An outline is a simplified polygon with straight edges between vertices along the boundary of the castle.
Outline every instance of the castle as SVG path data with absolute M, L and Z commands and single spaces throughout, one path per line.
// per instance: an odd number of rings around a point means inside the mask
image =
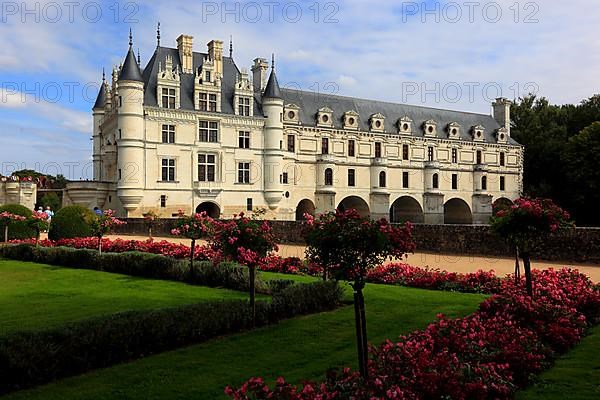
M 114 209 L 120 217 L 139 217 L 151 210 L 163 217 L 171 217 L 181 209 L 187 213 L 205 211 L 211 216 L 227 218 L 242 211 L 264 208 L 268 219 L 299 220 L 306 213 L 314 214 L 340 208 L 353 208 L 374 218 L 386 217 L 395 222 L 406 220 L 428 223 L 486 223 L 491 215 L 491 203 L 497 200 L 508 202 L 518 197 L 522 189 L 523 147 L 510 137 L 510 101 L 501 97 L 493 103 L 493 116 L 376 101 L 281 88 L 278 83 L 274 62 L 261 58 L 254 59 L 251 76 L 233 62 L 231 44 L 228 57 L 223 55 L 223 41 L 210 40 L 206 52 L 194 51 L 193 36 L 179 35 L 176 48 L 161 47 L 159 29 L 157 48 L 144 69 L 133 52 L 131 34 L 129 49 L 121 67 L 113 69 L 111 83 L 104 80 L 93 108 L 93 181 L 69 183 L 65 196 L 66 202 Z

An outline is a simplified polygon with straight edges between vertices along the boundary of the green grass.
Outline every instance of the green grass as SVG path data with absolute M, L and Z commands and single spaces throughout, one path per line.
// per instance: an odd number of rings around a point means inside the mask
M 536 399 L 553 400 L 586 400 L 600 398 L 600 326 L 596 326 L 590 330 L 588 335 L 572 350 L 558 360 L 553 368 L 541 374 L 536 384 L 528 389 L 518 393 L 517 399 L 522 400 Z
M 247 298 L 246 293 L 183 284 L 175 282 L 152 280 L 88 270 L 79 270 L 18 261 L 0 259 L 0 336 L 18 330 L 35 330 L 56 327 L 66 323 L 95 316 L 129 310 L 160 308 L 199 302 L 210 299 Z
M 285 321 L 277 325 L 222 338 L 198 345 L 154 356 L 60 381 L 41 387 L 7 396 L 7 400 L 26 399 L 198 399 L 204 400 L 224 398 L 223 389 L 227 384 L 238 385 L 251 376 L 263 376 L 271 380 L 283 374 L 290 381 L 299 383 L 304 379 L 323 379 L 326 369 L 337 366 L 356 366 L 353 307 L 347 306 L 332 312 L 317 314 Z M 393 339 L 399 335 L 424 327 L 435 318 L 436 313 L 444 313 L 455 318 L 473 312 L 485 296 L 405 288 L 370 284 L 366 289 L 367 322 L 370 342 L 378 344 L 387 338 Z M 286 275 L 265 274 L 265 278 L 292 278 Z M 294 280 L 305 281 L 311 278 L 293 276 Z

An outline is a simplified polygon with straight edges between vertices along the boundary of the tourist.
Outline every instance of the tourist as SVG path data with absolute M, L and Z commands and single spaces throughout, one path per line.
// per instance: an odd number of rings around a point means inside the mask
M 94 213 L 99 216 L 103 216 L 101 215 L 103 214 L 99 207 L 94 207 Z
M 50 223 L 53 216 L 54 216 L 54 212 L 51 210 L 50 206 L 47 206 L 45 212 L 47 216 L 47 220 L 49 224 Z M 41 210 L 41 207 L 40 208 Z

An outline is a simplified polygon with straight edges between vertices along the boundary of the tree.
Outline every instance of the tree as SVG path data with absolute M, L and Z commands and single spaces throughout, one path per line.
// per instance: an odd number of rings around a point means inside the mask
M 259 219 L 260 214 L 253 214 L 253 218 L 249 218 L 242 212 L 231 220 L 225 221 L 216 221 L 214 225 L 215 228 L 212 236 L 209 241 L 213 249 L 220 252 L 225 258 L 236 261 L 249 268 L 249 279 L 250 313 L 253 323 L 255 323 L 255 285 L 256 269 L 263 260 L 273 251 L 278 249 L 275 238 L 270 225 L 268 221 Z
M 108 233 L 113 227 L 126 224 L 126 222 L 118 219 L 113 216 L 113 211 L 109 209 L 104 211 L 103 215 L 96 215 L 95 213 L 90 222 L 90 226 L 92 233 L 94 237 L 98 238 L 98 250 L 101 255 L 102 249 L 102 237 Z
M 494 232 L 517 248 L 523 261 L 525 273 L 527 294 L 531 297 L 533 296 L 530 255 L 531 250 L 546 239 L 548 235 L 562 229 L 573 227 L 574 225 L 570 220 L 570 214 L 559 207 L 550 199 L 520 198 L 508 209 L 498 211 L 491 219 L 491 226 Z
M 148 235 L 150 240 L 154 239 L 153 238 L 152 234 L 152 230 L 155 225 L 158 218 L 158 214 L 152 211 L 148 211 L 147 213 L 143 214 L 145 224 L 148 230 Z
M 181 236 L 191 239 L 190 254 L 190 277 L 193 278 L 194 274 L 194 261 L 196 245 L 196 241 L 204 237 L 208 236 L 213 229 L 215 221 L 210 217 L 208 216 L 206 212 L 196 213 L 191 216 L 186 216 L 182 210 L 179 210 L 179 216 L 176 223 L 176 227 L 171 230 L 172 235 Z
M 26 217 L 8 212 L 9 211 L 5 211 L 0 213 L 0 226 L 4 226 L 4 242 L 7 243 L 8 241 L 9 226 L 13 224 L 14 222 L 19 221 L 25 221 Z
M 566 146 L 563 157 L 570 189 L 567 191 L 571 197 L 571 203 L 577 211 L 577 220 L 585 216 L 586 222 L 598 225 L 600 222 L 600 213 L 597 208 L 600 203 L 600 170 L 597 165 L 597 157 L 600 152 L 600 122 L 594 122 L 583 130 L 578 134 L 570 138 Z
M 47 192 L 42 196 L 41 200 L 41 204 L 44 208 L 49 207 L 55 212 L 58 211 L 61 207 L 61 200 L 56 192 Z
M 37 247 L 41 232 L 47 230 L 49 226 L 48 215 L 44 212 L 33 211 L 33 212 L 30 218 L 28 218 L 28 225 L 34 230 L 36 234 L 35 238 Z
M 307 245 L 306 256 L 309 261 L 328 264 L 322 266 L 335 278 L 349 281 L 354 293 L 354 305 L 359 369 L 362 376 L 367 377 L 368 348 L 365 306 L 363 291 L 366 283 L 367 271 L 380 265 L 388 258 L 400 258 L 415 250 L 415 245 L 412 239 L 412 227 L 409 222 L 400 227 L 392 225 L 385 219 L 375 221 L 361 217 L 356 210 L 351 209 L 343 212 L 338 210 L 320 215 L 317 219 L 311 216 L 306 217 L 305 237 Z

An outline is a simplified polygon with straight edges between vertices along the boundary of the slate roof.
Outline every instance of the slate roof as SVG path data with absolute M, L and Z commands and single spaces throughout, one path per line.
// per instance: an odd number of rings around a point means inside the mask
M 269 98 L 274 98 L 278 99 L 282 98 L 280 89 L 274 69 L 271 72 L 262 97 Z
M 99 90 L 99 92 L 96 100 L 94 104 L 93 109 L 104 109 L 106 101 L 106 94 L 107 86 L 104 80 Z
M 431 119 L 437 122 L 437 137 L 447 138 L 446 128 L 449 123 L 456 122 L 460 125 L 460 138 L 466 140 L 472 140 L 471 127 L 479 125 L 485 126 L 484 141 L 490 143 L 496 143 L 495 132 L 500 126 L 494 118 L 489 115 L 401 104 L 304 91 L 292 89 L 279 88 L 276 76 L 272 70 L 264 95 L 284 99 L 284 104 L 295 104 L 300 107 L 300 120 L 303 126 L 316 126 L 316 115 L 319 109 L 327 106 L 333 110 L 334 127 L 342 128 L 343 114 L 347 111 L 356 111 L 359 115 L 359 129 L 365 131 L 369 131 L 369 117 L 379 112 L 385 116 L 385 131 L 389 133 L 397 133 L 397 119 L 407 116 L 413 121 L 412 136 L 423 137 L 424 133 L 421 127 L 424 122 Z M 163 47 L 158 47 L 143 71 L 142 79 L 145 85 L 144 104 L 148 106 L 158 106 L 156 94 L 158 67 L 160 62 L 163 66 L 167 55 L 172 56 L 174 68 L 181 65 L 178 49 Z M 231 57 L 223 56 L 223 69 L 221 107 L 221 113 L 234 115 L 233 100 L 235 84 L 240 75 L 240 71 Z M 194 82 L 195 74 L 181 73 L 180 107 L 185 110 L 194 110 Z M 194 71 L 201 67 L 204 59 L 209 56 L 205 53 L 193 52 L 193 67 Z M 254 94 L 254 116 L 263 116 L 261 106 L 262 99 L 260 95 Z M 519 145 L 511 137 L 508 144 Z M 126 58 L 123 70 L 128 62 Z
M 134 53 L 132 47 L 130 46 L 121 70 L 119 76 L 119 80 L 124 80 L 135 81 L 142 82 L 142 75 Z

